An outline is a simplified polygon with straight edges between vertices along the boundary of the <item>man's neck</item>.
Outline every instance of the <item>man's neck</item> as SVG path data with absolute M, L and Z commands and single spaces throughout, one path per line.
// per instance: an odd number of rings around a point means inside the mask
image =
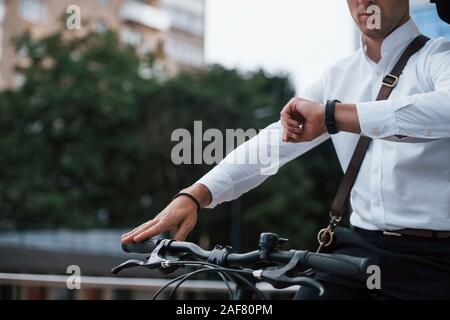
M 377 63 L 381 60 L 381 50 L 382 44 L 385 38 L 372 38 L 365 35 L 364 36 L 364 41 L 366 45 L 367 49 L 366 53 L 369 58 L 373 61 Z
M 382 59 L 381 50 L 383 42 L 390 34 L 403 25 L 410 19 L 410 16 L 408 15 L 398 24 L 396 28 L 395 28 L 388 34 L 384 37 L 380 38 L 373 38 L 366 35 L 363 35 L 363 40 L 367 47 L 367 51 L 366 53 L 369 58 L 376 63 L 377 63 Z

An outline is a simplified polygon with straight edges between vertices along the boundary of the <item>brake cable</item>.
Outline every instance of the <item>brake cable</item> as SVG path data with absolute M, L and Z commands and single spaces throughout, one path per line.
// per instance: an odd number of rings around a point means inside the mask
M 187 274 L 183 274 L 172 280 L 163 286 L 159 289 L 158 290 L 152 298 L 152 300 L 156 300 L 157 297 L 167 288 L 172 284 L 182 279 L 187 276 Z M 234 282 L 234 280 L 228 275 L 218 272 L 219 276 L 220 276 L 227 287 L 229 295 L 229 298 L 232 299 L 234 294 L 228 282 L 227 280 L 226 282 L 225 275 L 230 281 Z M 206 268 L 200 270 L 207 270 L 212 269 L 215 267 L 209 266 Z M 169 298 L 174 292 L 173 290 L 169 295 Z
M 267 300 L 267 299 L 263 293 L 252 283 L 247 279 L 239 274 L 240 273 L 252 274 L 252 272 L 243 270 L 226 268 L 216 268 L 212 269 L 203 269 L 194 271 L 187 275 L 187 277 L 180 281 L 184 282 L 185 281 L 192 276 L 200 273 L 213 272 L 218 272 L 229 273 L 243 282 L 252 290 L 263 300 Z

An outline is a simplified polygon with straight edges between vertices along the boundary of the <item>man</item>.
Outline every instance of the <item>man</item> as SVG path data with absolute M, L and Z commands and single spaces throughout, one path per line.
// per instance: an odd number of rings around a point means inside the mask
M 361 49 L 330 67 L 317 82 L 303 92 L 301 98 L 294 98 L 282 109 L 280 121 L 265 129 L 283 132 L 283 140 L 279 147 L 280 166 L 303 154 L 329 138 L 324 119 L 326 100 L 337 99 L 334 114 L 339 133 L 331 136 L 342 167 L 346 170 L 360 134 L 373 138 L 350 195 L 352 229 L 337 236 L 338 240 L 334 251 L 374 258 L 381 270 L 381 289 L 377 291 L 379 297 L 404 299 L 421 298 L 450 298 L 450 196 L 450 41 L 440 38 L 431 40 L 409 61 L 388 101 L 375 101 L 383 79 L 391 70 L 409 43 L 421 33 L 410 18 L 408 0 L 379 0 L 373 1 L 347 0 L 351 15 L 361 31 Z M 231 159 L 238 153 L 246 153 L 249 148 L 238 148 L 194 185 L 184 190 L 195 198 L 202 207 L 212 208 L 222 202 L 232 200 L 263 182 L 267 178 L 257 165 L 233 163 Z M 197 221 L 197 204 L 189 196 L 179 196 L 153 219 L 123 236 L 122 242 L 140 241 L 168 230 L 176 230 L 175 240 L 184 240 Z M 297 299 L 352 299 L 371 298 L 374 294 L 363 282 L 318 272 L 317 277 L 325 285 L 326 295 L 320 298 L 315 291 L 303 287 L 297 294 Z M 381 10 L 381 27 L 375 30 L 368 27 L 368 7 L 376 4 Z M 431 236 L 402 234 L 394 232 L 405 228 L 430 231 Z M 250 147 L 257 142 L 253 139 L 245 144 Z M 323 50 L 333 50 L 325 44 Z

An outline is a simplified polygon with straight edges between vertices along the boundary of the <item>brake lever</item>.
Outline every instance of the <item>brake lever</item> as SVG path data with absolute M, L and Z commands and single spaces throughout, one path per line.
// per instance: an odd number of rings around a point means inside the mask
M 135 267 L 144 266 L 146 262 L 139 260 L 135 259 L 131 259 L 126 261 L 111 269 L 111 271 L 113 274 L 117 274 L 123 270 L 126 269 Z
M 125 269 L 136 267 L 143 267 L 151 269 L 159 268 L 159 271 L 165 274 L 170 274 L 176 271 L 180 267 L 178 266 L 170 265 L 170 262 L 179 261 L 181 257 L 171 255 L 168 257 L 164 258 L 160 255 L 166 245 L 170 244 L 171 240 L 165 239 L 159 242 L 157 246 L 152 252 L 150 256 L 146 258 L 146 261 L 134 259 L 129 260 L 113 268 L 111 271 L 114 275 Z
M 296 251 L 288 264 L 281 268 L 261 270 L 257 270 L 253 272 L 254 277 L 263 281 L 271 284 L 274 288 L 281 289 L 289 287 L 295 285 L 303 285 L 314 288 L 319 290 L 321 296 L 324 292 L 324 288 L 317 280 L 307 277 L 303 276 L 295 277 L 288 277 L 286 274 L 293 272 L 297 268 L 299 263 L 304 257 L 304 252 Z M 307 274 L 311 274 L 311 272 L 306 272 Z
M 322 284 L 316 280 L 312 278 L 302 276 L 293 278 L 285 276 L 282 276 L 276 279 L 272 279 L 264 276 L 262 276 L 262 280 L 271 284 L 274 288 L 281 289 L 296 285 L 304 286 L 317 289 L 319 291 L 319 295 L 322 296 L 325 290 Z

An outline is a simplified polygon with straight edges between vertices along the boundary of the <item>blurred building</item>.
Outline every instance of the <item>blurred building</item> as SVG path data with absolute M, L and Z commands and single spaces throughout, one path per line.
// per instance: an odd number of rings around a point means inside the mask
M 411 6 L 411 13 L 412 17 L 415 21 L 420 29 L 426 36 L 431 37 L 437 37 L 441 36 L 445 37 L 450 38 L 450 25 L 442 21 L 439 17 L 436 10 L 436 6 L 433 4 L 431 4 L 429 0 L 410 0 Z
M 171 23 L 171 28 L 164 35 L 164 50 L 166 54 L 171 60 L 175 62 L 174 67 L 180 67 L 201 66 L 204 62 L 204 47 L 205 7 L 204 0 L 160 0 L 160 8 L 169 16 Z
M 66 28 L 63 18 L 67 15 L 67 9 L 72 5 L 79 6 L 81 15 L 81 30 L 67 30 L 76 34 L 83 34 L 91 30 L 102 32 L 108 29 L 117 31 L 122 42 L 135 46 L 138 52 L 145 54 L 151 53 L 160 58 L 171 75 L 183 68 L 200 67 L 204 62 L 204 0 L 0 0 L 0 88 L 5 87 L 20 85 L 22 79 L 15 74 L 14 66 L 24 53 L 16 52 L 12 40 L 28 29 L 34 38 L 42 37 Z

